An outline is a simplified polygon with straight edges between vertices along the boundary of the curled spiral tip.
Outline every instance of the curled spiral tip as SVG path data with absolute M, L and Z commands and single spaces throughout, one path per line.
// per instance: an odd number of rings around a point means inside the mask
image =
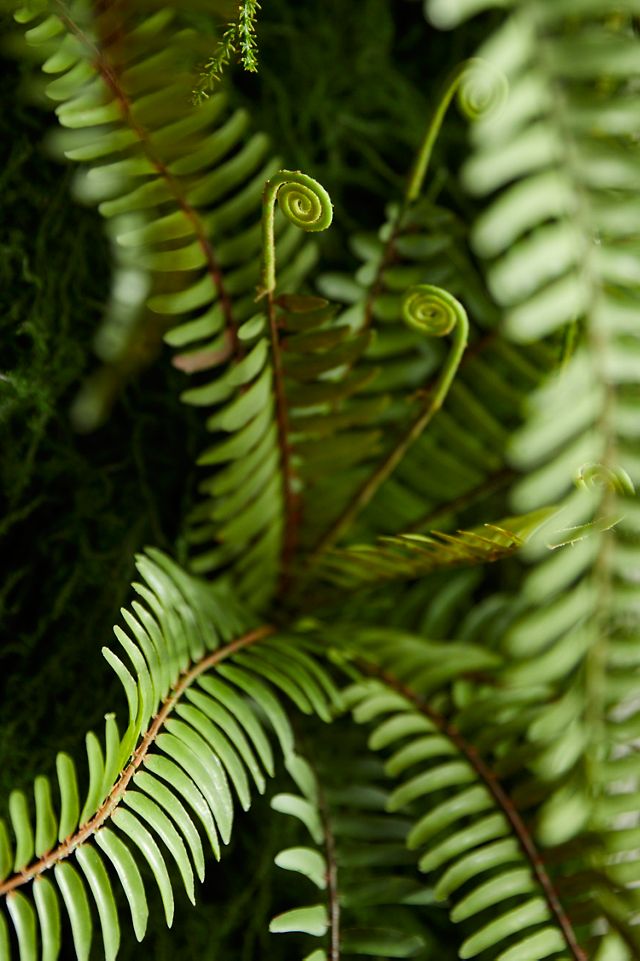
M 443 337 L 450 333 L 458 323 L 462 322 L 466 323 L 467 317 L 465 309 L 455 297 L 445 290 L 433 285 L 422 284 L 411 287 L 405 292 L 402 303 L 402 316 L 407 325 L 429 336 Z
M 329 195 L 323 186 L 314 179 L 298 171 L 282 171 L 282 180 L 277 190 L 278 205 L 287 218 L 296 226 L 307 231 L 321 231 L 327 229 L 331 224 L 333 217 L 333 207 Z
M 498 113 L 506 101 L 509 91 L 509 85 L 506 76 L 490 62 L 478 58 L 474 58 L 468 61 L 460 80 L 457 96 L 457 100 L 460 110 L 468 119 L 473 120 Z
M 597 463 L 587 463 L 581 467 L 575 478 L 575 483 L 577 487 L 589 490 L 607 489 L 623 495 L 635 495 L 635 487 L 628 473 L 620 466 L 613 468 Z

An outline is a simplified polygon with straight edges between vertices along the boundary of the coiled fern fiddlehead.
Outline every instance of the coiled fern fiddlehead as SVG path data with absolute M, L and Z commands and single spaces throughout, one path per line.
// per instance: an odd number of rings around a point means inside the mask
M 275 246 L 274 229 L 276 202 L 283 213 L 293 224 L 306 231 L 315 232 L 325 230 L 331 225 L 333 217 L 333 207 L 328 193 L 316 180 L 298 171 L 283 170 L 267 181 L 263 195 L 263 217 L 262 222 L 263 264 L 259 297 L 274 293 L 276 284 Z
M 491 64 L 479 58 L 472 58 L 460 64 L 446 82 L 444 92 L 429 123 L 415 162 L 410 178 L 406 195 L 407 204 L 415 202 L 420 194 L 436 141 L 449 106 L 456 95 L 459 108 L 469 120 L 474 121 L 499 111 L 508 96 L 508 83 L 506 77 Z

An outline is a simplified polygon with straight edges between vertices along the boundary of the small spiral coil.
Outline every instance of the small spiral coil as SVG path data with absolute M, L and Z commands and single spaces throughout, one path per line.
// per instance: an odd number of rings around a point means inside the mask
M 597 463 L 587 463 L 581 467 L 575 478 L 576 487 L 588 490 L 595 490 L 606 489 L 622 495 L 635 495 L 635 487 L 628 473 L 620 466 L 613 468 Z
M 506 76 L 489 62 L 478 58 L 473 58 L 468 61 L 460 77 L 457 95 L 458 106 L 463 114 L 472 121 L 498 113 L 502 108 L 508 96 L 509 86 Z
M 329 227 L 333 218 L 333 207 L 329 195 L 322 185 L 312 178 L 298 171 L 283 171 L 282 174 L 288 178 L 282 181 L 277 188 L 277 200 L 280 208 L 289 221 L 298 227 L 306 231 L 322 231 Z
M 440 337 L 446 336 L 462 321 L 466 321 L 466 313 L 464 307 L 455 297 L 445 290 L 433 285 L 422 284 L 409 287 L 403 298 L 402 305 L 402 316 L 407 325 L 429 336 Z
M 325 230 L 331 225 L 333 217 L 333 208 L 329 194 L 316 180 L 299 171 L 281 170 L 266 182 L 263 195 L 262 238 L 262 261 L 261 282 L 258 288 L 258 299 L 267 295 L 272 295 L 276 285 L 275 212 L 276 202 L 287 219 L 297 227 L 303 230 L 313 232 Z

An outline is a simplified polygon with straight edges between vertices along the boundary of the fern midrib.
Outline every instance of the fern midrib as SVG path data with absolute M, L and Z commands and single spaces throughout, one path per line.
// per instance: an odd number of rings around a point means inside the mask
M 292 446 L 290 440 L 290 429 L 288 407 L 285 388 L 284 369 L 276 316 L 276 308 L 273 289 L 266 293 L 267 301 L 267 312 L 271 350 L 278 445 L 280 457 L 284 506 L 284 530 L 281 550 L 279 594 L 284 594 L 289 587 L 291 567 L 298 541 L 300 514 L 300 508 L 294 488 L 295 473 L 292 462 Z
M 340 926 L 341 918 L 340 895 L 338 881 L 338 864 L 335 839 L 331 825 L 329 808 L 319 778 L 316 778 L 318 797 L 318 808 L 321 822 L 327 866 L 327 896 L 329 911 L 329 923 L 330 939 L 328 961 L 340 961 Z
M 252 646 L 275 633 L 275 628 L 269 625 L 263 625 L 207 655 L 185 672 L 175 685 L 172 692 L 165 699 L 160 709 L 132 755 L 129 763 L 121 773 L 115 785 L 94 816 L 54 849 L 29 866 L 0 884 L 0 897 L 8 894 L 71 855 L 75 849 L 85 842 L 102 827 L 120 803 L 132 779 L 161 732 L 164 725 L 184 694 L 203 673 L 242 650 Z
M 495 773 L 483 759 L 473 745 L 469 743 L 459 730 L 415 692 L 391 673 L 367 661 L 358 660 L 357 665 L 365 674 L 379 678 L 413 705 L 416 709 L 433 723 L 440 733 L 450 740 L 460 754 L 465 758 L 489 792 L 510 825 L 524 855 L 530 865 L 533 874 L 539 884 L 551 913 L 558 925 L 573 961 L 590 961 L 579 943 L 571 921 L 564 908 L 532 835 L 514 804 Z
M 226 289 L 223 273 L 200 217 L 194 207 L 190 204 L 178 182 L 154 149 L 150 135 L 146 128 L 134 118 L 130 98 L 122 86 L 114 70 L 104 54 L 71 17 L 62 0 L 56 0 L 58 14 L 69 30 L 82 43 L 92 56 L 93 65 L 114 95 L 125 123 L 135 134 L 148 160 L 166 184 L 179 208 L 191 224 L 198 244 L 204 256 L 207 270 L 217 292 L 226 327 L 231 337 L 234 353 L 239 360 L 244 352 L 237 335 L 237 325 L 235 321 L 231 299 Z

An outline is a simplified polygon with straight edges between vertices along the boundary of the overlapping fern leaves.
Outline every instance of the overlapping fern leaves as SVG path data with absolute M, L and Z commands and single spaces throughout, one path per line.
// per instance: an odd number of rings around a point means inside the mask
M 89 732 L 86 741 L 89 786 L 81 796 L 76 766 L 67 754 L 57 755 L 57 801 L 48 778 L 38 776 L 34 785 L 35 811 L 23 791 L 14 791 L 9 799 L 10 833 L 3 821 L 0 825 L 0 888 L 4 907 L 0 917 L 2 957 L 9 957 L 9 926 L 13 927 L 21 958 L 36 957 L 38 942 L 45 958 L 59 957 L 63 914 L 67 917 L 77 958 L 89 957 L 95 913 L 101 930 L 105 958 L 117 957 L 120 930 L 113 885 L 115 877 L 122 886 L 137 940 L 144 938 L 149 909 L 139 865 L 146 864 L 157 882 L 168 926 L 174 915 L 173 880 L 165 862 L 168 851 L 190 899 L 194 900 L 194 872 L 202 881 L 205 868 L 202 832 L 218 859 L 231 834 L 235 807 L 249 808 L 252 789 L 264 793 L 266 777 L 274 774 L 274 753 L 269 738 L 274 733 L 285 758 L 293 764 L 294 736 L 280 700 L 284 693 L 304 713 L 315 712 L 328 721 L 339 695 L 305 644 L 278 637 L 268 626 L 255 627 L 225 585 L 212 588 L 184 573 L 162 553 L 151 551 L 137 560 L 143 582 L 133 586 L 141 599 L 122 613 L 127 629 L 114 628 L 129 665 L 109 648 L 103 652 L 122 682 L 128 705 L 128 726 L 121 736 L 114 714 L 107 714 L 104 740 Z M 261 641 L 259 654 L 251 648 Z
M 254 488 L 245 485 L 240 498 L 225 496 L 253 471 L 250 452 L 264 474 L 284 440 L 277 433 L 275 408 L 261 402 L 271 391 L 267 330 L 244 324 L 255 315 L 255 291 L 261 265 L 261 199 L 265 180 L 278 169 L 278 161 L 269 156 L 267 137 L 250 133 L 246 110 L 230 111 L 222 92 L 196 107 L 188 105 L 189 69 L 198 46 L 194 32 L 182 29 L 172 9 L 164 7 L 145 19 L 113 6 L 94 17 L 87 4 L 59 5 L 44 19 L 25 7 L 17 18 L 38 21 L 26 31 L 27 41 L 46 57 L 43 70 L 60 76 L 45 88 L 50 99 L 62 101 L 55 112 L 69 132 L 55 141 L 67 158 L 90 165 L 79 178 L 78 193 L 85 202 L 98 203 L 119 249 L 119 268 L 114 280 L 115 317 L 107 317 L 101 343 L 117 341 L 122 314 L 142 307 L 137 291 L 149 289 L 146 326 L 126 340 L 119 363 L 106 368 L 88 384 L 74 407 L 79 425 L 86 430 L 101 421 L 123 376 L 157 349 L 164 329 L 166 342 L 178 351 L 172 362 L 195 382 L 181 395 L 186 403 L 215 410 L 207 423 L 219 441 L 201 455 L 202 465 L 227 464 L 229 469 L 202 483 L 203 500 L 193 515 L 189 540 L 193 544 L 195 570 L 212 572 L 239 562 L 238 587 L 258 605 L 271 596 L 278 576 L 284 508 L 278 504 L 277 478 L 266 491 L 272 496 L 267 513 Z M 280 286 L 296 286 L 314 261 L 313 248 L 303 245 L 300 230 L 279 217 L 275 223 Z M 240 414 L 223 403 L 234 390 L 249 391 Z M 220 377 L 218 369 L 232 359 L 243 361 Z M 253 422 L 257 408 L 246 410 L 254 396 L 260 409 L 260 422 Z M 152 343 L 148 350 L 138 350 L 140 337 Z M 241 452 L 248 464 L 233 471 Z M 271 474 L 281 472 L 278 455 Z
M 125 692 L 129 719 L 124 734 L 107 714 L 104 740 L 87 735 L 88 790 L 81 800 L 75 764 L 65 754 L 57 757 L 58 803 L 46 776 L 34 784 L 35 818 L 22 791 L 8 799 L 10 829 L 0 824 L 0 956 L 57 958 L 69 931 L 79 960 L 88 958 L 96 912 L 106 958 L 115 958 L 120 941 L 113 879 L 118 875 L 138 939 L 144 935 L 149 906 L 139 866 L 144 860 L 156 880 L 168 924 L 173 918 L 173 878 L 164 858 L 168 850 L 190 899 L 204 870 L 203 832 L 217 857 L 230 836 L 235 805 L 246 809 L 281 755 L 300 793 L 277 793 L 271 807 L 301 820 L 312 840 L 278 854 L 277 865 L 306 876 L 322 894 L 275 917 L 271 930 L 320 937 L 307 961 L 353 956 L 442 957 L 429 932 L 445 900 L 455 928 L 450 955 L 494 961 L 628 961 L 637 954 L 638 638 L 637 382 L 640 377 L 635 315 L 638 279 L 635 145 L 637 46 L 631 14 L 604 0 L 519 0 L 477 59 L 456 70 L 431 120 L 405 194 L 378 235 L 354 239 L 362 265 L 355 277 L 324 275 L 318 297 L 298 289 L 318 255 L 302 231 L 328 228 L 332 205 L 322 185 L 269 157 L 268 143 L 218 92 L 196 108 L 188 102 L 199 42 L 167 7 L 145 17 L 118 3 L 93 11 L 83 2 L 20 9 L 30 43 L 44 52 L 67 157 L 83 164 L 77 192 L 108 220 L 132 317 L 144 302 L 190 383 L 181 399 L 206 412 L 211 441 L 199 462 L 210 470 L 185 529 L 198 579 L 153 550 L 139 560 L 140 596 L 115 632 L 129 662 L 106 650 Z M 470 234 L 460 217 L 419 196 L 440 124 L 456 89 L 476 114 L 472 153 L 461 174 L 468 193 L 490 200 Z M 362 758 L 359 738 L 344 738 L 344 757 L 304 748 L 309 729 L 294 738 L 288 711 L 332 720 L 342 704 L 334 683 L 346 670 L 355 721 L 373 725 L 367 748 L 393 751 L 383 767 Z M 479 577 L 441 572 L 509 558 L 552 515 L 554 523 L 530 540 L 525 575 L 513 562 L 493 566 L 478 597 Z M 426 4 L 442 25 L 492 4 L 461 0 L 456 5 Z M 313 589 L 324 579 L 341 588 L 341 603 L 327 608 Z M 104 395 L 85 396 L 86 427 L 102 415 Z M 518 515 L 504 520 L 503 492 L 517 474 L 512 500 Z M 361 602 L 349 592 L 364 585 L 386 591 Z M 382 903 L 401 927 L 375 923 Z M 282 627 L 277 631 L 256 619 L 267 610 Z M 417 882 L 408 843 L 427 879 Z M 367 605 L 382 613 L 382 624 L 362 612 Z M 474 257 L 488 264 L 486 289 Z
M 315 903 L 302 903 L 279 914 L 270 923 L 272 933 L 307 935 L 301 942 L 313 946 L 312 936 L 320 946 L 306 956 L 318 961 L 332 957 L 383 956 L 424 958 L 429 956 L 433 941 L 411 907 L 422 906 L 433 916 L 437 916 L 431 890 L 421 882 L 406 846 L 406 838 L 411 822 L 405 817 L 388 815 L 389 792 L 382 765 L 367 756 L 356 756 L 366 748 L 360 737 L 357 749 L 352 748 L 354 764 L 350 783 L 346 784 L 336 774 L 335 765 L 325 759 L 311 763 L 301 755 L 289 766 L 297 791 L 274 795 L 271 802 L 273 810 L 300 822 L 299 844 L 279 851 L 274 862 L 280 868 L 306 878 L 299 896 Z M 341 733 L 354 741 L 354 732 L 341 724 Z

